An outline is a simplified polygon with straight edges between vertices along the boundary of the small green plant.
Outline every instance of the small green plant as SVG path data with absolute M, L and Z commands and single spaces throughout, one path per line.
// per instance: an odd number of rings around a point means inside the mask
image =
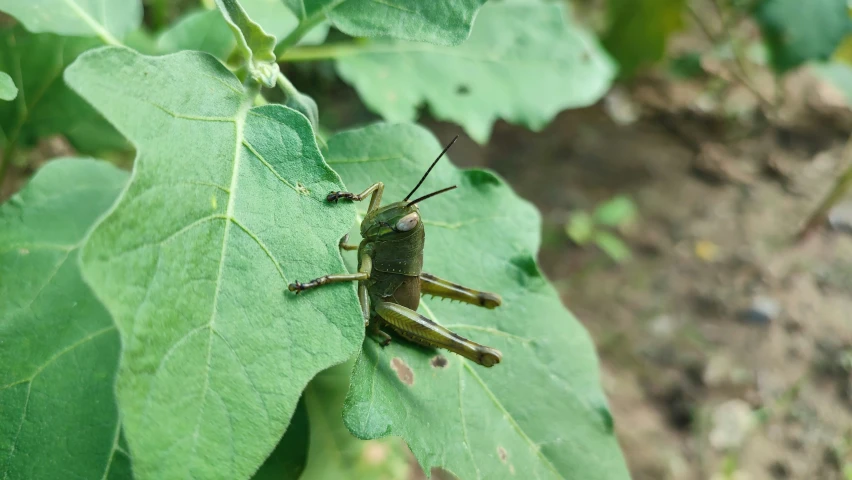
M 618 264 L 631 259 L 630 249 L 618 235 L 620 231 L 630 226 L 636 221 L 637 211 L 634 203 L 626 196 L 617 196 L 597 206 L 591 213 L 580 210 L 572 213 L 565 230 L 570 239 L 580 246 L 595 245 Z
M 499 368 L 485 370 L 464 359 L 400 341 L 383 348 L 366 339 L 356 287 L 339 283 L 298 298 L 286 290 L 289 283 L 347 269 L 337 247 L 345 232 L 357 239 L 356 217 L 367 213 L 360 205 L 327 203 L 330 191 L 361 191 L 378 179 L 386 179 L 385 196 L 401 199 L 441 149 L 433 134 L 412 123 L 424 103 L 435 117 L 459 123 L 476 141 L 485 142 L 497 118 L 540 130 L 561 110 L 595 103 L 609 87 L 616 69 L 599 45 L 558 3 L 391 0 L 218 0 L 169 22 L 167 2 L 156 2 L 152 32 L 143 27 L 140 0 L 100 2 L 0 0 L 0 10 L 17 19 L 0 32 L 0 99 L 4 177 L 12 161 L 26 163 L 33 147 L 46 137 L 61 134 L 82 157 L 50 160 L 0 211 L 0 426 L 0 472 L 5 479 L 79 478 L 140 479 L 352 478 L 385 475 L 363 460 L 373 446 L 397 459 L 383 463 L 396 472 L 405 453 L 376 438 L 401 436 L 426 472 L 438 466 L 463 478 L 524 478 L 627 479 L 628 473 L 616 441 L 592 343 L 535 265 L 541 223 L 538 212 L 491 172 L 439 164 L 428 178 L 435 184 L 462 187 L 422 205 L 430 239 L 423 258 L 430 272 L 499 293 L 505 302 L 496 311 L 465 310 L 423 298 L 422 313 L 451 330 L 479 338 L 504 354 Z M 285 75 L 288 63 L 330 60 L 368 105 L 388 121 L 323 137 L 318 104 Z M 125 158 L 134 155 L 132 173 L 95 158 Z M 343 40 L 324 42 L 331 26 Z

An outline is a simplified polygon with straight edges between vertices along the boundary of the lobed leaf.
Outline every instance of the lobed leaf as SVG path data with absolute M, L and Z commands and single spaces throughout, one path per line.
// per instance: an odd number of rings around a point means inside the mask
M 116 322 L 124 345 L 116 390 L 136 478 L 247 478 L 258 468 L 282 436 L 308 380 L 318 372 L 353 355 L 364 336 L 354 285 L 335 285 L 305 297 L 296 297 L 285 290 L 290 282 L 344 269 L 336 245 L 355 214 L 352 206 L 329 206 L 324 199 L 329 191 L 343 189 L 338 176 L 324 163 L 307 120 L 300 114 L 276 104 L 249 109 L 254 98 L 220 62 L 205 53 L 187 52 L 161 57 L 147 57 L 125 49 L 103 48 L 84 53 L 66 72 L 66 81 L 133 142 L 138 150 L 132 179 L 112 210 L 94 229 L 82 253 L 83 274 Z
M 852 29 L 852 20 L 849 16 L 847 0 L 812 0 L 805 2 L 798 0 L 760 0 L 754 12 L 754 16 L 761 28 L 765 41 L 769 47 L 772 66 L 781 74 L 810 60 L 827 60 L 844 38 Z
M 35 144 L 39 138 L 55 134 L 63 134 L 78 151 L 87 153 L 128 148 L 127 141 L 84 101 L 66 86 L 62 79 L 62 72 L 79 54 L 100 44 L 96 39 L 64 37 L 50 34 L 32 34 L 19 27 L 0 29 L 0 70 L 8 72 L 15 82 L 20 93 L 14 102 L 0 102 L 0 128 L 5 135 L 2 139 L 3 146 L 13 143 L 29 146 Z
M 421 104 L 428 103 L 435 118 L 459 123 L 472 138 L 481 143 L 488 141 L 493 123 L 499 118 L 540 131 L 562 109 L 581 107 L 594 103 L 607 91 L 614 75 L 613 65 L 591 36 L 564 17 L 564 9 L 558 4 L 496 4 L 482 8 L 469 40 L 458 47 L 442 47 L 402 42 L 375 42 L 366 47 L 341 51 L 337 59 L 337 69 L 342 78 L 354 86 L 366 105 L 390 121 L 410 121 L 416 118 Z
M 32 33 L 51 33 L 68 36 L 98 36 L 108 43 L 117 44 L 118 40 L 141 25 L 142 17 L 142 5 L 140 0 L 33 0 L 29 1 L 13 0 L 0 0 L 0 11 L 5 11 L 20 21 Z
M 445 351 L 421 348 L 397 338 L 385 349 L 368 337 L 355 366 L 344 410 L 345 425 L 359 438 L 370 439 L 394 434 L 404 438 L 425 471 L 441 466 L 461 478 L 559 478 L 585 480 L 629 479 L 613 430 L 612 419 L 599 383 L 598 366 L 592 342 L 580 323 L 562 306 L 558 295 L 539 272 L 534 258 L 540 242 L 540 216 L 532 205 L 518 198 L 497 176 L 483 170 L 460 170 L 442 160 L 426 180 L 422 193 L 457 184 L 460 189 L 430 199 L 420 206 L 426 232 L 424 271 L 470 287 L 501 294 L 503 305 L 493 310 L 423 298 L 421 313 L 467 338 L 502 350 L 503 361 L 489 370 Z M 385 181 L 384 203 L 400 200 L 417 181 L 442 147 L 427 131 L 418 126 L 381 124 L 336 135 L 329 140 L 329 162 L 341 175 L 349 188 L 356 191 L 378 180 Z
M 113 388 L 120 350 L 119 336 L 109 315 L 82 280 L 78 264 L 78 253 L 92 224 L 115 201 L 128 175 L 108 163 L 87 159 L 52 160 L 39 170 L 24 189 L 0 207 L 0 346 L 0 447 L 0 477 L 11 479 L 103 478 L 130 479 L 127 454 L 118 448 L 119 423 Z
M 237 0 L 216 0 L 216 4 L 232 31 L 237 41 L 237 46 L 248 65 L 250 75 L 257 81 L 269 87 L 274 86 L 279 69 L 274 51 L 276 41 L 275 37 L 266 33 L 261 26 L 254 22 L 248 15 Z

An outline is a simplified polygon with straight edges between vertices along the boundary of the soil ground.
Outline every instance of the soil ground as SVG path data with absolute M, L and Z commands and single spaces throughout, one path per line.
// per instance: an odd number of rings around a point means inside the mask
M 491 142 L 481 149 L 457 150 L 452 157 L 457 163 L 489 167 L 500 173 L 519 193 L 539 206 L 544 218 L 544 241 L 539 263 L 557 285 L 566 304 L 592 333 L 602 358 L 604 382 L 613 409 L 619 437 L 635 480 L 686 479 L 843 479 L 852 476 L 852 257 L 852 235 L 822 228 L 798 243 L 794 236 L 852 158 L 848 146 L 848 111 L 836 103 L 832 93 L 805 72 L 785 83 L 790 99 L 775 119 L 727 118 L 692 108 L 702 92 L 651 78 L 636 82 L 624 96 L 643 114 L 629 126 L 615 122 L 605 104 L 561 114 L 544 132 L 535 133 L 498 123 Z M 573 212 L 590 208 L 616 194 L 628 194 L 637 205 L 641 220 L 624 235 L 634 257 L 618 266 L 599 250 L 574 246 L 563 231 Z M 438 136 L 450 138 L 457 127 L 434 123 Z M 753 311 L 753 302 L 769 303 L 770 307 Z

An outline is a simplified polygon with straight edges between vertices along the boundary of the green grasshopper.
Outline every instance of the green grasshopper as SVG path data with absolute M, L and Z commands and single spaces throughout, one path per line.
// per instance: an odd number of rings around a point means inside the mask
M 391 337 L 381 329 L 386 326 L 402 337 L 417 344 L 446 349 L 486 367 L 490 367 L 500 362 L 502 355 L 498 350 L 475 343 L 441 326 L 416 312 L 422 294 L 437 296 L 492 309 L 502 304 L 498 294 L 474 290 L 442 279 L 422 271 L 425 232 L 417 204 L 429 198 L 456 188 L 451 186 L 409 201 L 437 163 L 459 137 L 455 137 L 441 152 L 414 188 L 402 201 L 380 207 L 384 184 L 378 181 L 360 194 L 345 192 L 330 192 L 326 201 L 337 203 L 341 199 L 361 201 L 371 195 L 368 211 L 360 226 L 362 241 L 359 246 L 346 244 L 347 236 L 340 241 L 341 250 L 358 250 L 358 272 L 326 275 L 304 283 L 297 281 L 287 288 L 296 293 L 327 284 L 351 281 L 359 281 L 358 296 L 365 324 L 383 347 L 391 343 Z

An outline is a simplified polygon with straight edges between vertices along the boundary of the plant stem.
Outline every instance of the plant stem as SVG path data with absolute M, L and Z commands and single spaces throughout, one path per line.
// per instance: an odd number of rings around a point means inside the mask
M 337 43 L 314 46 L 299 47 L 289 50 L 278 56 L 278 62 L 294 62 L 311 61 L 332 59 L 354 54 L 365 50 L 364 46 L 359 45 L 354 42 L 341 42 Z
M 852 137 L 850 137 L 845 146 L 842 153 L 842 160 L 848 164 L 846 168 L 835 181 L 833 187 L 822 200 L 818 206 L 808 218 L 805 224 L 801 229 L 796 236 L 797 240 L 802 240 L 827 220 L 828 214 L 832 207 L 845 196 L 852 186 Z
M 326 17 L 324 11 L 319 11 L 301 21 L 297 27 L 280 42 L 275 47 L 274 52 L 280 61 L 283 54 L 292 47 L 296 45 L 309 31 L 321 23 Z

